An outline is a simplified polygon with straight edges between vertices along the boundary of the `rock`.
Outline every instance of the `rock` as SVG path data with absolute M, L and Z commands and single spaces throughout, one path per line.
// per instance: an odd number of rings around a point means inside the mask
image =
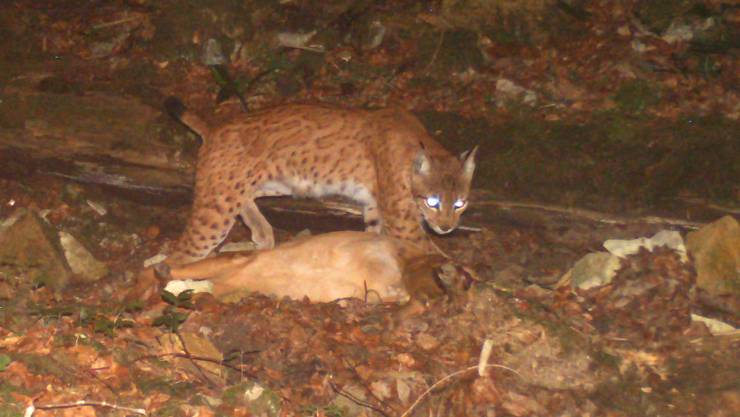
M 375 20 L 370 23 L 368 30 L 368 38 L 362 48 L 366 50 L 371 50 L 377 48 L 382 42 L 385 36 L 387 30 L 383 23 L 378 20 Z
M 356 399 L 360 401 L 367 401 L 367 396 L 365 392 L 365 389 L 358 385 L 349 384 L 342 387 L 342 393 L 346 395 L 337 395 L 331 403 L 331 405 L 342 411 L 341 415 L 351 417 L 366 415 L 366 408 L 356 402 L 351 400 L 350 398 Z
M 698 230 L 687 235 L 687 247 L 693 258 L 697 274 L 696 286 L 700 291 L 704 292 L 710 304 L 719 308 L 739 314 L 740 310 L 740 270 L 740 225 L 737 220 L 730 216 L 726 216 Z
M 655 46 L 648 44 L 636 39 L 632 40 L 631 45 L 632 49 L 639 54 L 643 54 L 655 50 L 656 48 Z
M 386 381 L 382 380 L 378 380 L 371 383 L 370 385 L 370 389 L 374 396 L 380 400 L 384 400 L 392 397 L 392 392 L 390 384 Z
M 12 216 L 0 224 L 0 264 L 28 273 L 27 277 L 33 282 L 43 284 L 55 290 L 59 290 L 65 287 L 71 279 L 72 272 L 63 255 L 61 245 L 57 237 L 56 231 L 35 212 L 19 208 Z
M 696 314 L 691 314 L 691 318 L 693 322 L 700 322 L 706 325 L 712 335 L 716 336 L 727 335 L 740 335 L 740 329 L 735 328 L 731 325 L 718 320 L 706 317 Z
M 598 252 L 589 254 L 580 259 L 574 266 L 571 271 L 571 284 L 573 288 L 588 289 L 610 283 L 615 275 L 620 266 L 620 260 L 617 256 L 604 252 Z
M 300 49 L 316 52 L 324 52 L 325 46 L 321 44 L 308 44 L 317 32 L 316 30 L 309 31 L 311 32 L 303 33 L 281 32 L 276 35 L 277 43 L 282 47 Z
M 398 397 L 402 404 L 407 405 L 409 402 L 411 391 L 409 384 L 405 382 L 402 378 L 396 378 L 396 389 Z
M 630 240 L 620 240 L 612 239 L 605 241 L 603 245 L 611 254 L 622 258 L 639 253 L 640 248 L 644 248 L 651 252 L 654 248 L 663 246 L 675 251 L 683 262 L 688 262 L 687 251 L 680 233 L 674 231 L 662 230 L 650 238 L 643 237 Z
M 669 44 L 673 44 L 679 42 L 686 42 L 692 40 L 694 36 L 694 31 L 691 26 L 677 22 L 673 22 L 666 31 L 661 38 Z
M 423 392 L 427 386 L 425 378 L 425 375 L 417 371 L 410 371 L 398 372 L 392 371 L 385 374 L 386 378 L 395 383 L 396 392 L 401 403 L 407 406 L 415 399 L 413 393 L 416 392 Z
M 673 21 L 661 37 L 666 43 L 673 44 L 679 42 L 688 42 L 695 38 L 704 34 L 715 26 L 715 21 L 712 17 L 702 20 L 698 20 L 688 23 L 677 21 Z
M 529 105 L 533 105 L 537 102 L 537 97 L 535 92 L 526 89 L 516 84 L 510 80 L 501 78 L 496 81 L 496 92 L 497 102 L 500 106 L 504 106 L 510 101 L 520 101 L 524 104 Z
M 223 355 L 219 349 L 207 338 L 200 334 L 186 331 L 181 331 L 178 335 L 171 333 L 163 334 L 158 340 L 162 350 L 162 353 L 166 354 L 187 352 L 195 357 L 201 357 L 210 358 L 216 361 L 223 360 Z M 225 377 L 222 366 L 215 362 L 209 361 L 199 361 L 198 366 L 201 370 L 206 371 L 207 375 L 215 381 L 221 380 Z M 171 359 L 172 362 L 175 367 L 186 370 L 192 373 L 199 373 L 192 361 L 186 360 Z
M 201 61 L 204 65 L 209 66 L 223 65 L 226 64 L 226 59 L 222 51 L 221 44 L 215 39 L 209 38 L 206 42 L 203 48 L 202 54 Z
M 143 265 L 144 268 L 148 268 L 152 266 L 160 263 L 165 261 L 168 257 L 164 254 L 158 254 L 144 260 Z
M 695 276 L 692 266 L 688 263 L 682 262 L 679 255 L 671 250 L 662 247 L 650 252 L 643 248 L 635 255 L 628 256 L 621 261 L 622 266 L 607 286 L 578 291 L 578 299 L 583 311 L 588 313 L 591 323 L 596 330 L 610 338 L 624 339 L 642 343 L 656 342 L 671 343 L 672 338 L 681 337 L 690 324 L 691 295 L 695 280 Z
M 439 340 L 433 336 L 427 333 L 421 332 L 416 337 L 416 344 L 425 351 L 429 351 L 437 348 L 440 344 Z
M 0 300 L 7 300 L 12 298 L 15 297 L 16 293 L 15 289 L 9 284 L 3 280 L 0 280 Z
M 213 282 L 206 280 L 173 280 L 168 282 L 164 289 L 166 291 L 171 293 L 176 296 L 187 290 L 191 290 L 195 293 L 213 293 Z
M 85 282 L 92 282 L 97 281 L 107 275 L 109 271 L 106 264 L 97 260 L 73 235 L 63 231 L 59 231 L 59 239 L 67 262 L 71 269 L 77 276 L 81 280 Z

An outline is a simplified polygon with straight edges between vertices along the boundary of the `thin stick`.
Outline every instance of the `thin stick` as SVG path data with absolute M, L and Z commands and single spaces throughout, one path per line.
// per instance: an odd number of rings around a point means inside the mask
M 476 206 L 496 206 L 505 209 L 531 209 L 567 215 L 573 217 L 578 217 L 597 222 L 607 224 L 639 224 L 643 223 L 652 224 L 665 224 L 673 226 L 680 226 L 689 229 L 699 229 L 704 223 L 688 221 L 680 219 L 659 217 L 660 216 L 647 216 L 632 218 L 608 215 L 608 214 L 586 209 L 574 208 L 540 204 L 498 200 L 494 201 L 480 201 L 476 202 Z
M 118 25 L 141 19 L 141 17 L 139 16 L 131 16 L 133 17 L 129 17 L 107 22 L 102 23 L 92 26 L 93 29 L 100 29 Z
M 193 365 L 197 370 L 206 383 L 212 387 L 218 386 L 207 376 L 205 372 L 195 360 L 190 356 L 192 356 L 187 348 L 184 338 L 180 334 L 180 333 L 176 331 L 173 333 L 177 336 L 181 343 L 184 351 Z
M 59 409 L 81 407 L 103 407 L 115 409 L 146 416 L 148 415 L 145 409 L 141 408 L 134 408 L 118 405 L 104 401 L 94 401 L 81 400 L 71 403 L 50 404 L 42 405 L 38 405 L 32 404 L 27 407 L 24 414 L 24 417 L 32 417 L 36 409 L 37 410 L 44 410 Z
M 241 364 L 238 366 L 230 364 L 223 360 L 213 358 L 198 356 L 190 354 L 174 352 L 176 353 L 169 353 L 150 355 L 145 355 L 138 358 L 133 361 L 134 362 L 145 359 L 158 359 L 169 356 L 173 357 L 184 358 L 192 360 L 210 362 L 242 373 L 254 378 L 256 374 L 249 372 L 245 372 L 244 368 L 247 364 Z M 242 352 L 247 354 L 258 353 L 261 351 L 250 351 L 248 352 Z
M 354 403 L 363 407 L 368 408 L 374 411 L 379 413 L 385 417 L 391 417 L 381 409 L 367 402 L 360 399 L 349 393 L 345 392 L 334 384 L 332 381 L 328 381 L 330 386 L 337 394 L 346 398 Z
M 425 73 L 429 72 L 437 57 L 442 45 L 444 38 L 445 34 L 445 30 L 443 29 L 440 34 L 439 39 L 430 61 L 422 72 Z
M 400 417 L 405 417 L 409 416 L 422 400 L 432 391 L 449 380 L 457 376 L 467 373 L 471 371 L 478 370 L 478 364 L 452 373 L 444 377 L 436 382 L 421 394 L 416 400 Z M 484 367 L 494 367 L 503 369 L 508 370 L 512 372 L 521 377 L 520 373 L 513 369 L 503 365 L 493 364 L 489 364 Z

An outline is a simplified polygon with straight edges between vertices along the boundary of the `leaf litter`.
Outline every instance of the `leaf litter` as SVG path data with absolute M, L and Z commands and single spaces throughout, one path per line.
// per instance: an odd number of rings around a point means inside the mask
M 318 304 L 254 294 L 235 304 L 223 304 L 206 295 L 165 296 L 155 304 L 123 300 L 142 261 L 176 236 L 185 214 L 184 207 L 151 207 L 116 198 L 94 187 L 74 188 L 53 177 L 0 179 L 0 218 L 6 219 L 18 209 L 41 210 L 53 228 L 75 231 L 111 270 L 104 280 L 55 290 L 30 266 L 0 258 L 0 415 L 365 415 L 701 415 L 738 414 L 738 333 L 715 338 L 704 325 L 690 321 L 690 312 L 701 308 L 691 296 L 695 272 L 669 251 L 641 252 L 622 261 L 612 283 L 581 291 L 557 283 L 578 260 L 608 239 L 648 236 L 660 230 L 655 224 L 616 225 L 486 209 L 471 212 L 467 219 L 482 231 L 459 233 L 441 243 L 462 263 L 476 270 L 478 281 L 469 288 L 430 301 L 413 315 L 396 305 L 347 300 Z M 452 2 L 402 2 L 404 7 L 376 1 L 359 11 L 338 3 L 312 21 L 309 2 L 289 1 L 279 5 L 208 3 L 199 9 L 184 3 L 181 14 L 161 12 L 174 2 L 106 2 L 103 7 L 44 5 L 32 9 L 16 1 L 3 5 L 2 34 L 10 36 L 2 78 L 16 83 L 38 78 L 37 70 L 57 72 L 37 85 L 44 92 L 63 95 L 88 90 L 135 91 L 155 106 L 161 93 L 178 92 L 200 109 L 213 109 L 216 84 L 211 71 L 198 63 L 199 46 L 220 33 L 233 89 L 250 88 L 249 108 L 287 101 L 311 100 L 350 106 L 382 106 L 399 102 L 429 116 L 422 119 L 454 149 L 485 140 L 490 154 L 481 156 L 478 187 L 500 196 L 621 211 L 671 207 L 678 201 L 710 200 L 724 205 L 737 201 L 736 132 L 738 113 L 736 37 L 737 9 L 720 2 L 519 2 L 522 10 L 503 2 L 469 2 L 457 9 Z M 271 35 L 312 33 L 310 50 L 270 47 Z M 237 98 L 228 96 L 215 113 L 217 119 L 241 110 Z M 363 35 L 363 22 L 375 22 L 382 17 L 383 35 L 377 46 L 377 27 Z M 246 35 L 252 25 L 275 26 L 275 33 Z M 47 132 L 43 120 L 20 124 L 35 132 Z M 18 121 L 0 114 L 1 127 L 18 127 Z M 61 69 L 44 60 L 50 55 L 65 62 Z M 281 230 L 283 241 L 299 230 Z M 88 200 L 103 205 L 107 213 L 88 205 Z M 235 230 L 231 239 L 244 238 L 245 231 Z M 737 316 L 724 314 L 724 320 L 737 324 Z M 467 131 L 459 122 L 481 125 Z M 249 80 L 270 71 L 252 86 Z

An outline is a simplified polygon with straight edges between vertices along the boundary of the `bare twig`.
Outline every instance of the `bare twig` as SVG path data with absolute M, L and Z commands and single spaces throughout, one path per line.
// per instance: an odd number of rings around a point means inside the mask
M 426 73 L 430 71 L 432 66 L 436 60 L 437 57 L 442 45 L 446 31 L 442 30 L 438 41 L 430 61 L 422 72 Z
M 141 18 L 141 16 L 130 16 L 132 17 L 128 17 L 108 22 L 101 23 L 96 25 L 92 26 L 92 29 L 98 30 L 99 29 L 110 27 L 130 22 L 138 20 L 142 19 Z
M 476 202 L 476 205 L 483 206 L 496 206 L 505 209 L 529 209 L 546 211 L 576 217 L 584 218 L 596 222 L 608 224 L 638 224 L 642 223 L 653 224 L 667 224 L 667 225 L 684 227 L 688 229 L 699 229 L 703 224 L 701 223 L 672 218 L 667 218 L 655 216 L 647 216 L 632 218 L 617 216 L 613 216 L 608 214 L 586 209 L 574 208 L 539 204 L 496 200 L 498 201 L 482 201 Z
M 249 372 L 245 372 L 244 368 L 245 364 L 240 364 L 239 366 L 230 364 L 223 360 L 214 358 L 198 356 L 185 353 L 163 353 L 165 354 L 144 355 L 134 360 L 133 362 L 146 359 L 158 359 L 169 356 L 188 359 L 198 361 L 202 361 L 214 363 L 233 370 L 241 372 L 255 379 L 255 374 Z M 250 351 L 248 352 L 241 352 L 248 354 L 257 353 L 260 351 Z
M 199 373 L 204 381 L 209 385 L 213 387 L 217 386 L 206 374 L 204 370 L 200 366 L 192 357 L 192 356 L 188 350 L 184 339 L 179 332 L 175 331 L 174 333 L 180 341 L 183 349 L 188 358 Z
M 456 377 L 479 369 L 478 364 L 452 373 L 448 375 L 436 382 L 421 394 L 416 400 L 400 417 L 408 417 L 427 395 L 434 390 L 451 379 Z M 512 372 L 521 377 L 521 375 L 515 370 L 504 365 L 490 364 L 484 367 L 492 367 L 504 369 Z
M 683 201 L 685 203 L 703 206 L 703 207 L 714 210 L 722 212 L 728 214 L 733 214 L 740 215 L 740 207 L 732 207 L 730 206 L 717 204 L 705 199 L 697 198 L 686 197 L 682 198 L 678 198 L 679 201 Z
M 486 376 L 484 372 L 487 365 L 488 365 L 488 361 L 492 352 L 493 340 L 489 339 L 486 339 L 483 345 L 479 359 L 478 368 L 478 373 L 480 377 Z
M 38 405 L 32 404 L 27 407 L 24 414 L 24 417 L 32 417 L 36 409 L 37 410 L 44 410 L 59 409 L 81 407 L 101 407 L 110 408 L 140 415 L 148 415 L 145 409 L 122 406 L 104 401 L 96 401 L 80 400 L 75 402 L 69 403 Z
M 391 417 L 385 411 L 369 403 L 358 398 L 351 394 L 344 391 L 338 387 L 331 381 L 328 382 L 333 391 L 334 391 L 339 395 L 346 398 L 356 404 L 370 409 L 386 417 Z

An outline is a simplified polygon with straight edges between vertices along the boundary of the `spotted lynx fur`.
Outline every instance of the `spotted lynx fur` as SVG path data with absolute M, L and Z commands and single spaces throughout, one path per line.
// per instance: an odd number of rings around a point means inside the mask
M 435 252 L 436 248 L 422 226 L 424 220 L 435 233 L 446 234 L 457 228 L 460 216 L 467 206 L 469 190 L 475 167 L 475 148 L 456 158 L 429 136 L 419 121 L 408 112 L 396 108 L 373 111 L 341 109 L 312 105 L 287 105 L 241 115 L 214 129 L 184 107 L 177 98 L 169 98 L 165 104 L 168 111 L 200 136 L 204 142 L 199 150 L 196 174 L 194 203 L 186 228 L 169 255 L 169 264 L 183 264 L 205 258 L 226 236 L 239 216 L 251 231 L 252 239 L 259 248 L 272 248 L 274 244 L 273 230 L 256 205 L 255 199 L 265 196 L 319 197 L 339 194 L 362 205 L 366 230 L 385 234 L 417 243 L 426 251 Z

